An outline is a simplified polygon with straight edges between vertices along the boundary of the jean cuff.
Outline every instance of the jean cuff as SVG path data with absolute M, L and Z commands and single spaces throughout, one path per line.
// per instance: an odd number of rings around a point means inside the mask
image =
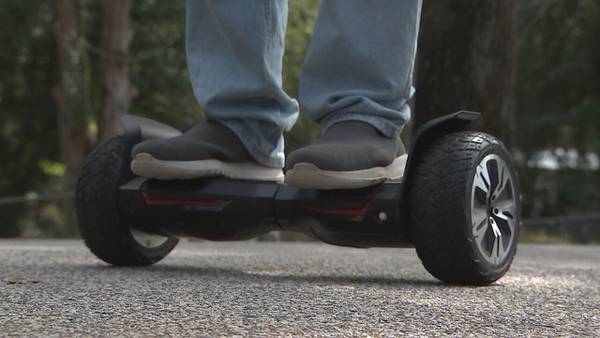
M 385 136 L 390 138 L 395 137 L 401 132 L 404 126 L 396 124 L 385 118 L 369 114 L 357 113 L 344 113 L 340 114 L 337 114 L 326 120 L 321 121 L 321 133 L 325 133 L 326 130 L 334 124 L 343 121 L 361 121 L 370 124 Z
M 283 149 L 283 136 L 281 135 L 275 148 L 271 153 L 266 155 L 266 151 L 260 145 L 260 140 L 252 136 L 247 125 L 241 123 L 235 120 L 217 120 L 234 132 L 240 140 L 254 160 L 265 166 L 276 168 L 283 168 L 285 159 Z M 263 144 L 266 142 L 264 139 Z

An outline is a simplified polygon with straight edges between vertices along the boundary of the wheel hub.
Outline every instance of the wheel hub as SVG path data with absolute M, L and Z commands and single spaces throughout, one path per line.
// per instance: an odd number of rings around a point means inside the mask
M 499 155 L 491 154 L 483 158 L 476 168 L 471 197 L 471 219 L 473 235 L 479 251 L 486 260 L 493 264 L 501 264 L 508 255 L 511 246 L 516 237 L 517 217 L 517 204 L 514 179 L 505 161 Z

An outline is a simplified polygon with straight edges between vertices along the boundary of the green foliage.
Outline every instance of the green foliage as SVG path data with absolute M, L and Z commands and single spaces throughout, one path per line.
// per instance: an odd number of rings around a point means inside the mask
M 597 40 L 600 33 L 600 2 L 593 0 L 566 1 L 558 0 L 533 0 L 520 2 L 519 64 L 516 95 L 517 101 L 517 138 L 519 148 L 530 154 L 537 150 L 552 149 L 556 147 L 573 148 L 583 151 L 600 152 L 600 74 L 600 45 Z
M 517 111 L 516 118 L 517 126 L 516 145 L 524 156 L 521 173 L 522 189 L 524 193 L 524 216 L 540 216 L 574 214 L 595 211 L 600 208 L 600 171 L 580 168 L 583 163 L 573 164 L 559 157 L 560 170 L 545 170 L 526 167 L 540 150 L 556 154 L 566 153 L 565 149 L 573 149 L 581 155 L 579 163 L 590 153 L 600 154 L 600 45 L 597 40 L 600 33 L 600 2 L 593 0 L 565 1 L 555 0 L 534 0 L 520 3 L 519 52 L 519 64 L 516 93 Z
M 130 113 L 147 116 L 175 126 L 181 129 L 187 129 L 201 118 L 201 109 L 194 97 L 186 66 L 185 43 L 185 1 L 134 1 L 132 11 L 132 18 L 134 37 L 131 48 L 130 71 L 131 80 L 138 93 L 132 103 Z
M 0 32 L 0 117 L 0 157 L 3 161 L 0 165 L 0 196 L 22 195 L 29 189 L 44 190 L 47 177 L 37 164 L 42 159 L 59 161 L 59 148 L 57 140 L 57 121 L 54 103 L 51 96 L 51 89 L 55 82 L 54 64 L 54 42 L 51 29 L 51 5 L 48 1 L 32 0 L 30 1 L 5 1 L 0 8 L 0 21 L 2 25 Z M 15 235 L 19 233 L 17 221 L 23 214 L 23 206 L 0 205 L 0 235 Z

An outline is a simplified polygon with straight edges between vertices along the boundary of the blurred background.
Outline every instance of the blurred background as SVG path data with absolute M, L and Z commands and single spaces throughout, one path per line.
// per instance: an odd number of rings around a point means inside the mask
M 0 11 L 0 237 L 78 237 L 73 210 L 73 188 L 83 159 L 93 146 L 116 133 L 118 117 L 125 113 L 148 116 L 185 130 L 201 118 L 202 113 L 193 96 L 186 68 L 184 38 L 185 1 L 147 0 L 3 0 Z M 414 127 L 433 117 L 463 109 L 484 112 L 483 128 L 504 140 L 513 154 L 520 171 L 523 200 L 524 230 L 522 240 L 537 242 L 557 242 L 600 243 L 600 26 L 600 0 L 460 0 L 444 1 L 424 0 L 416 76 L 417 93 L 413 101 L 414 119 L 404 132 L 408 139 Z M 291 0 L 285 60 L 285 89 L 296 97 L 298 77 L 319 5 L 319 0 Z M 289 151 L 311 140 L 318 134 L 318 126 L 302 117 L 292 132 L 285 136 Z

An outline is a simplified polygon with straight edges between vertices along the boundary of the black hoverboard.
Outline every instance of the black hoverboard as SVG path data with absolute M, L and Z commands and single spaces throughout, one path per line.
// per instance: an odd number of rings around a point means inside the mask
M 299 231 L 326 243 L 354 247 L 414 247 L 425 268 L 434 276 L 446 283 L 480 285 L 492 283 L 506 273 L 515 255 L 520 223 L 520 202 L 517 176 L 509 153 L 499 140 L 483 132 L 472 131 L 480 114 L 462 111 L 427 122 L 413 136 L 404 179 L 385 182 L 375 186 L 353 190 L 320 190 L 300 189 L 273 182 L 210 178 L 187 180 L 159 180 L 136 177 L 130 170 L 130 151 L 135 144 L 147 139 L 171 137 L 179 134 L 179 130 L 149 119 L 126 115 L 122 120 L 124 132 L 97 147 L 87 158 L 77 185 L 76 206 L 80 230 L 86 244 L 97 257 L 111 264 L 121 266 L 145 266 L 157 262 L 169 254 L 177 244 L 179 237 L 193 237 L 217 241 L 244 240 L 275 230 Z

